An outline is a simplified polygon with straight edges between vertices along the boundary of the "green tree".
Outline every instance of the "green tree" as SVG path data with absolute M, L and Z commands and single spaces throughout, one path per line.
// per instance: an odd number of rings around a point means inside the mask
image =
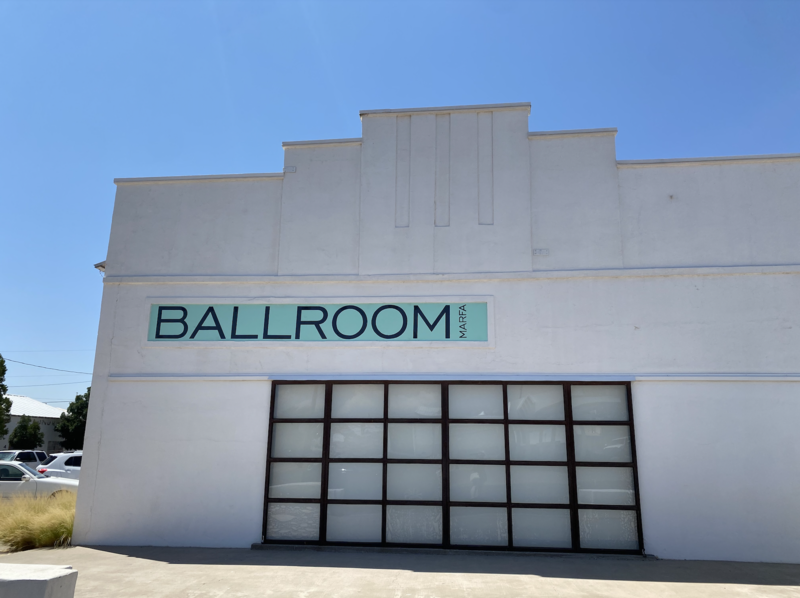
M 37 421 L 33 421 L 29 416 L 23 415 L 9 438 L 9 448 L 16 450 L 35 449 L 41 447 L 44 442 L 44 436 Z
M 54 428 L 64 439 L 62 445 L 65 450 L 78 450 L 83 449 L 87 415 L 88 411 L 91 387 L 89 387 L 84 395 L 78 394 L 75 399 L 69 406 L 66 414 L 62 414 L 59 421 Z
M 0 355 L 0 437 L 4 437 L 8 434 L 8 430 L 7 426 L 10 421 L 10 413 L 12 404 L 10 399 L 6 395 L 8 389 L 5 383 L 5 377 L 7 369 L 2 355 Z

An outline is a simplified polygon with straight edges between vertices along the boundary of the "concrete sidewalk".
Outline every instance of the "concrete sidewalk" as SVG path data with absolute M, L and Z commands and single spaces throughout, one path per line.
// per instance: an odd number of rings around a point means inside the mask
M 535 555 L 470 553 L 425 554 L 321 551 L 280 549 L 260 550 L 237 549 L 76 547 L 64 549 L 44 549 L 13 554 L 0 554 L 0 563 L 65 564 L 79 570 L 76 598 L 146 598 L 275 597 L 292 596 L 337 598 L 342 597 L 516 597 L 523 596 L 644 598 L 651 597 L 733 597 L 739 596 L 800 597 L 800 565 L 685 561 L 663 561 L 633 557 Z

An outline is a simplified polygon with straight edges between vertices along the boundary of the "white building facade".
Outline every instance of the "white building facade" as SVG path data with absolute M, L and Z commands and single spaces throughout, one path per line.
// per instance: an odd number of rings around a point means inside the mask
M 74 541 L 90 545 L 246 546 L 261 543 L 362 544 L 652 554 L 662 558 L 800 562 L 800 442 L 795 427 L 800 418 L 800 154 L 675 160 L 617 161 L 614 129 L 528 132 L 529 103 L 425 109 L 364 111 L 361 138 L 285 143 L 284 173 L 119 180 L 109 247 Z
M 59 423 L 61 415 L 68 412 L 64 409 L 54 407 L 26 396 L 18 395 L 5 395 L 11 399 L 12 405 L 10 412 L 10 420 L 7 426 L 8 432 L 7 436 L 0 436 L 0 449 L 8 449 L 10 437 L 22 416 L 27 416 L 39 424 L 43 437 L 43 445 L 36 447 L 25 447 L 30 449 L 43 450 L 49 453 L 60 451 L 63 438 L 55 429 L 55 425 Z

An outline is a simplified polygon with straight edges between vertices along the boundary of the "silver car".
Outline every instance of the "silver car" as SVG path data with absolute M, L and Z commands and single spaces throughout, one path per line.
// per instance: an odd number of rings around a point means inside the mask
M 0 462 L 0 498 L 9 499 L 15 496 L 23 495 L 40 496 L 52 496 L 65 491 L 77 494 L 79 481 L 65 478 L 53 478 L 40 474 L 23 463 L 13 462 Z

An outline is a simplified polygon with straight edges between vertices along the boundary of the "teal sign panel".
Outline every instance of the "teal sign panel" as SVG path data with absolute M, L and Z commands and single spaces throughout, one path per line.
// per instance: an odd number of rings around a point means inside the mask
M 252 342 L 325 341 L 450 341 L 488 341 L 487 303 L 393 303 L 337 304 L 155 304 L 151 306 L 148 340 L 156 342 L 216 341 Z

